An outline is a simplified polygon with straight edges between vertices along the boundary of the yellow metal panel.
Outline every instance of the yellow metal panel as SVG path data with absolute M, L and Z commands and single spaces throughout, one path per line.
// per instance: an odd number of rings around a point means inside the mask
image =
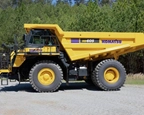
M 10 73 L 11 71 L 11 69 L 0 69 L 0 74 L 3 73 Z
M 28 30 L 35 29 L 51 29 L 55 31 L 55 34 L 56 32 L 59 36 L 63 36 L 64 34 L 62 29 L 56 24 L 24 24 L 24 27 L 28 33 L 30 31 Z
M 48 55 L 46 56 L 51 55 L 59 55 L 59 53 L 40 53 L 40 55 Z
M 66 39 L 63 43 L 63 45 L 68 54 L 72 61 L 75 60 L 86 58 L 88 59 L 87 54 L 94 52 L 96 53 L 93 55 L 96 55 L 100 53 L 104 53 L 111 52 L 112 54 L 112 51 L 117 50 L 117 49 L 114 49 L 117 47 L 118 49 L 119 50 L 121 50 L 121 51 L 120 55 L 125 53 L 124 51 L 125 50 L 128 48 L 124 46 L 127 45 L 129 45 L 129 48 L 135 44 L 137 46 L 141 45 L 140 44 L 136 44 L 135 36 L 134 35 L 136 34 L 132 33 L 131 34 L 121 33 L 114 34 L 116 35 L 115 38 L 111 37 L 115 35 L 112 34 L 110 38 L 105 32 L 104 34 L 105 34 L 103 38 L 100 38 L 103 34 L 102 32 L 101 35 L 96 35 L 96 33 L 89 33 L 89 36 L 85 35 L 85 32 L 83 35 L 83 38 L 87 36 L 87 37 L 91 38 L 89 37 L 94 37 L 94 35 L 92 34 L 95 34 L 96 37 L 94 38 L 99 38 L 99 42 L 100 43 L 70 43 L 71 41 L 69 40 L 72 40 L 68 38 L 71 36 L 66 36 L 64 37 L 69 37 L 64 39 Z M 113 43 L 104 43 L 103 44 L 104 40 L 106 40 L 106 42 L 113 42 L 114 40 L 118 40 L 117 41 Z M 68 49 L 72 49 L 73 52 L 69 52 Z M 103 57 L 105 57 L 105 54 L 103 54 Z M 139 38 L 138 38 L 140 42 L 140 39 L 142 36 L 140 38 Z M 110 50 L 105 50 L 105 49 L 109 49 Z M 118 36 L 119 34 L 120 36 L 120 37 Z M 80 36 L 79 39 L 81 39 Z M 119 41 L 121 42 L 116 42 L 118 41 Z M 130 50 L 133 51 L 133 49 Z M 71 34 L 72 35 L 75 33 Z M 108 38 L 105 37 L 107 36 Z M 144 47 L 140 47 L 143 48 L 144 48 Z M 123 52 L 122 50 L 121 49 L 123 49 Z M 109 55 L 111 54 L 106 54 Z M 115 54 L 118 55 L 120 54 Z M 110 32 L 109 34 L 111 34 Z M 76 37 L 75 35 L 74 37 Z M 67 39 L 67 43 L 66 41 Z M 116 53 L 115 51 L 114 53 Z M 82 37 L 82 34 L 81 35 Z M 97 37 L 98 36 L 100 37 Z M 137 50 L 137 47 L 136 48 Z
M 10 60 L 12 60 L 14 57 L 15 53 L 14 50 L 12 53 L 11 51 L 10 58 L 11 56 Z
M 130 48 L 130 45 L 126 44 L 128 45 L 116 46 L 118 47 L 109 48 L 105 50 L 92 52 L 91 51 L 90 56 L 92 56 L 96 54 L 99 54 L 109 52 L 114 51 L 125 48 Z
M 19 55 L 24 56 L 26 54 L 24 53 L 21 52 L 21 53 L 16 54 Z
M 42 52 L 56 52 L 56 47 L 54 46 L 52 47 L 44 47 L 42 50 Z
M 50 47 L 46 47 L 46 46 L 42 48 L 26 48 L 22 51 L 25 52 L 38 52 L 36 53 L 43 52 L 56 52 L 56 47 L 54 46 Z
M 25 60 L 26 58 L 22 55 L 17 55 L 14 63 L 13 67 L 17 67 L 21 66 L 21 65 Z

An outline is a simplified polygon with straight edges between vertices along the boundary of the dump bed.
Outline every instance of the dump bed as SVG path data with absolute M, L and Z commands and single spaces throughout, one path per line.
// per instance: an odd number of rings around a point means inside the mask
M 24 26 L 28 33 L 30 29 L 49 29 L 53 31 L 54 31 L 58 38 L 65 51 L 66 51 L 71 60 L 71 61 L 80 60 L 80 59 L 85 60 L 97 60 L 106 58 L 110 58 L 114 57 L 116 60 L 120 55 L 125 54 L 131 52 L 133 52 L 144 48 L 144 34 L 142 33 L 130 33 L 106 32 L 67 32 L 62 30 L 58 25 L 48 24 L 25 24 L 25 26 Z

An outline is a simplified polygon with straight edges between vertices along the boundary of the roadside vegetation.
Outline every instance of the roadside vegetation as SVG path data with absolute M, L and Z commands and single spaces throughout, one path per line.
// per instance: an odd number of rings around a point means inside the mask
M 144 85 L 144 74 L 142 73 L 139 73 L 135 74 L 129 74 L 127 75 L 126 84 L 137 85 Z

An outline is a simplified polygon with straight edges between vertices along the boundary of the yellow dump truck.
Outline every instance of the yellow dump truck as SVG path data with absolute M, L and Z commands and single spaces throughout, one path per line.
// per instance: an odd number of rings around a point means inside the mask
M 123 85 L 125 81 L 126 77 L 126 73 L 125 69 L 121 63 L 116 60 L 120 57 L 119 56 L 127 53 L 136 51 L 144 48 L 144 33 L 127 33 L 105 32 L 79 32 L 63 31 L 58 25 L 54 24 L 23 24 L 26 32 L 23 36 L 24 45 L 19 46 L 16 41 L 15 44 L 10 46 L 2 44 L 4 50 L 0 56 L 0 68 L 1 82 L 3 82 L 3 78 L 14 79 L 18 80 L 20 82 L 28 79 L 30 83 L 35 90 L 39 92 L 52 92 L 57 91 L 64 79 L 68 85 L 70 80 L 83 80 L 87 83 L 98 87 L 103 90 L 108 91 L 116 90 L 120 89 Z

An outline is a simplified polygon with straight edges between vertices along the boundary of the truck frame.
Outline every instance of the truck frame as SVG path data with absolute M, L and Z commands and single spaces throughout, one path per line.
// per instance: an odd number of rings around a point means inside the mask
M 20 82 L 28 80 L 35 91 L 42 92 L 53 92 L 59 89 L 63 80 L 65 80 L 68 85 L 70 80 L 83 80 L 87 83 L 95 86 L 105 91 L 113 91 L 118 90 L 122 87 L 125 82 L 126 78 L 126 71 L 124 67 L 118 60 L 119 56 L 127 53 L 136 51 L 144 48 L 144 33 L 138 33 L 104 32 L 80 32 L 64 31 L 56 24 L 24 24 L 24 27 L 27 33 L 23 35 L 24 44 L 20 45 L 15 41 L 15 45 L 10 45 L 2 44 L 3 50 L 0 55 L 0 72 L 1 82 L 3 85 L 3 78 L 10 79 L 14 79 Z

